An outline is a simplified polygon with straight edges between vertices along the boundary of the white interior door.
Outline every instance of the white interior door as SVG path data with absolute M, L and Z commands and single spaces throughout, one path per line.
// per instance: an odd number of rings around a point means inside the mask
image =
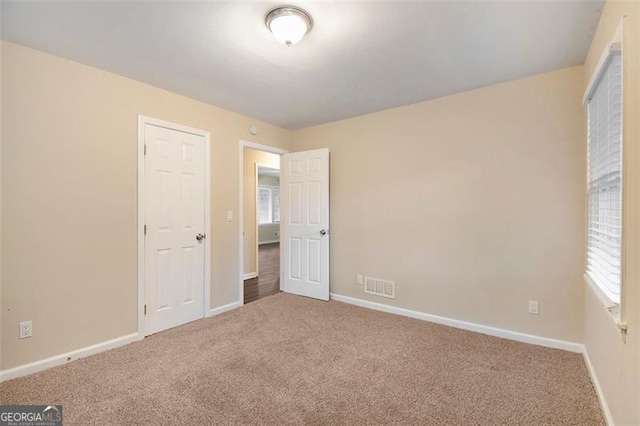
M 144 133 L 145 149 L 145 222 L 146 226 L 145 245 L 145 331 L 148 335 L 204 317 L 204 270 L 205 188 L 205 140 L 203 136 L 145 123 Z
M 283 291 L 329 301 L 329 149 L 315 150 L 285 154 L 281 161 L 281 254 Z

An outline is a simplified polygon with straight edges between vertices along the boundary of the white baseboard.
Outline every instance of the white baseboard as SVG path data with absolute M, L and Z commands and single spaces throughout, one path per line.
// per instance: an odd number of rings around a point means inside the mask
M 261 241 L 260 240 L 259 245 L 267 244 L 278 243 L 281 241 L 278 239 L 273 239 L 275 240 L 269 240 Z
M 602 389 L 598 379 L 594 368 L 587 351 L 586 347 L 584 347 L 583 356 L 586 365 L 589 373 L 591 377 L 595 390 L 607 425 L 612 426 L 615 424 L 609 407 L 607 403 Z
M 258 277 L 258 273 L 256 272 L 252 272 L 250 273 L 244 274 L 243 279 L 244 280 L 252 279 Z
M 331 293 L 330 297 L 334 300 L 354 305 L 431 322 L 466 330 L 536 345 L 569 351 L 582 354 L 588 371 L 591 378 L 607 425 L 611 426 L 615 424 L 609 407 L 586 348 L 583 344 L 537 336 L 468 322 L 448 318 L 416 311 L 396 307 L 352 297 Z
M 331 299 L 346 303 L 376 310 L 422 320 L 452 327 L 517 341 L 536 345 L 564 350 L 577 353 L 584 353 L 584 347 L 582 344 L 527 334 L 468 322 L 406 309 L 337 294 L 331 293 Z
M 237 301 L 232 303 L 215 308 L 212 308 L 206 316 L 207 318 L 210 317 L 221 314 L 228 311 L 238 308 L 242 306 L 242 303 L 239 301 Z
M 143 338 L 137 333 L 133 333 L 128 335 L 123 336 L 83 348 L 47 358 L 39 361 L 0 371 L 0 382 L 2 382 L 34 373 L 65 364 L 72 361 L 125 345 Z
M 352 297 L 331 293 L 331 299 L 358 306 L 426 321 L 489 335 L 547 347 L 566 350 L 571 352 L 582 353 L 589 373 L 591 377 L 607 424 L 613 426 L 614 422 L 603 392 L 585 346 L 577 343 L 548 338 L 467 322 L 391 306 Z M 108 350 L 116 348 L 142 339 L 141 334 L 133 333 L 121 337 L 20 366 L 0 371 L 0 382 L 6 381 L 41 371 Z M 242 306 L 240 300 L 232 303 L 211 309 L 207 314 L 207 318 L 224 313 Z
M 124 336 L 83 348 L 16 367 L 0 371 L 0 382 L 2 382 L 24 376 L 54 367 L 65 364 L 72 361 L 122 346 L 139 340 L 144 339 L 143 335 L 135 333 Z M 241 307 L 242 303 L 238 301 L 212 309 L 206 314 L 206 318 Z

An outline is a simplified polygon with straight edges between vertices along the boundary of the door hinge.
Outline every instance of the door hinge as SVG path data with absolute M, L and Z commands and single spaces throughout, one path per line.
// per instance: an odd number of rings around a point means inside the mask
M 147 306 L 145 303 L 144 308 L 144 315 L 148 314 L 147 313 Z
M 144 228 L 144 235 L 148 234 L 147 233 L 147 226 L 145 223 Z
M 144 155 L 148 154 L 147 153 L 147 145 L 145 144 L 143 149 L 144 151 Z

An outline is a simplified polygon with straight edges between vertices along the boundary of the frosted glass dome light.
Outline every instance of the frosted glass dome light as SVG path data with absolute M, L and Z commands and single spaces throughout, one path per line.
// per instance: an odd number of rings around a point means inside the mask
M 265 21 L 266 26 L 270 29 L 276 39 L 288 47 L 299 42 L 303 38 L 305 34 L 311 30 L 313 22 L 309 14 L 305 11 L 299 8 L 292 6 L 283 6 L 271 10 L 266 16 Z

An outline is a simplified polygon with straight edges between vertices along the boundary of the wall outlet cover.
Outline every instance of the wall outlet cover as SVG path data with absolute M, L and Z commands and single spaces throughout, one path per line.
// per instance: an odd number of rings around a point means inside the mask
M 32 321 L 24 321 L 26 322 L 21 322 L 19 325 L 19 338 L 22 339 L 32 337 Z

